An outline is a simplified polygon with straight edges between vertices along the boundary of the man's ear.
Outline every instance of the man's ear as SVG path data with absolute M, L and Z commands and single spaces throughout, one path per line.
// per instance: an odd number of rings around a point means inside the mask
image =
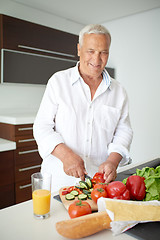
M 77 55 L 80 56 L 80 44 L 78 42 L 77 47 Z

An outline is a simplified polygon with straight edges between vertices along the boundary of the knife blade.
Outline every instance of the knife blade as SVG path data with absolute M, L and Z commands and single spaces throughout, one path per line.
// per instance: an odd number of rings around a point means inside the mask
M 87 178 L 91 180 L 93 178 L 91 177 L 87 174 L 85 174 L 85 180 Z

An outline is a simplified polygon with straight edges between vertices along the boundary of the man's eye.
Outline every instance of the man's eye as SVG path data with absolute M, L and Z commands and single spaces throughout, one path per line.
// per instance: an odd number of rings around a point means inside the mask
M 100 53 L 103 55 L 108 55 L 108 52 L 104 51 Z
M 95 52 L 92 50 L 88 50 L 88 53 L 93 54 Z

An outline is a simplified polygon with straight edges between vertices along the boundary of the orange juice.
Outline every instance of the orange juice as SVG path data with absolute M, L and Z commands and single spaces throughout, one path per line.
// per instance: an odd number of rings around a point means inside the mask
M 33 203 L 33 208 L 34 214 L 39 215 L 44 215 L 48 213 L 49 213 L 50 209 L 50 204 L 51 192 L 49 190 L 39 189 L 34 191 L 33 191 L 32 195 Z

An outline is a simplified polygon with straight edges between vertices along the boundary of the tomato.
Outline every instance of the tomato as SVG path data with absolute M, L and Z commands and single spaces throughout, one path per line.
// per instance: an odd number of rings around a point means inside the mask
M 110 183 L 109 183 L 106 188 L 107 193 L 109 198 L 113 198 L 120 199 L 129 200 L 130 198 L 130 194 L 128 190 L 125 185 L 126 184 L 124 184 L 120 181 L 114 181 Z
M 94 181 L 92 182 L 99 183 L 104 183 L 105 182 L 104 177 L 104 173 L 96 172 L 98 173 L 94 173 L 96 174 L 94 175 L 92 180 Z
M 71 204 L 69 206 L 68 211 L 70 218 L 74 218 L 82 216 L 88 214 L 92 213 L 91 207 L 89 203 L 84 201 L 78 200 L 75 201 Z
M 65 195 L 69 193 L 68 190 L 63 190 L 62 193 L 62 195 Z
M 96 183 L 93 188 L 95 189 L 98 188 L 102 188 L 106 190 L 107 184 L 103 183 Z
M 107 196 L 107 191 L 105 189 L 101 188 L 96 188 L 92 190 L 91 195 L 92 200 L 97 203 L 97 200 L 101 197 L 102 197 L 106 198 Z
M 75 190 L 75 186 L 72 186 L 67 189 L 68 190 L 68 194 L 69 193 L 74 190 Z
M 65 195 L 69 193 L 74 190 L 78 191 L 79 195 L 80 194 L 84 192 L 78 188 L 74 186 L 70 186 L 72 187 L 64 188 L 62 191 L 62 195 Z

